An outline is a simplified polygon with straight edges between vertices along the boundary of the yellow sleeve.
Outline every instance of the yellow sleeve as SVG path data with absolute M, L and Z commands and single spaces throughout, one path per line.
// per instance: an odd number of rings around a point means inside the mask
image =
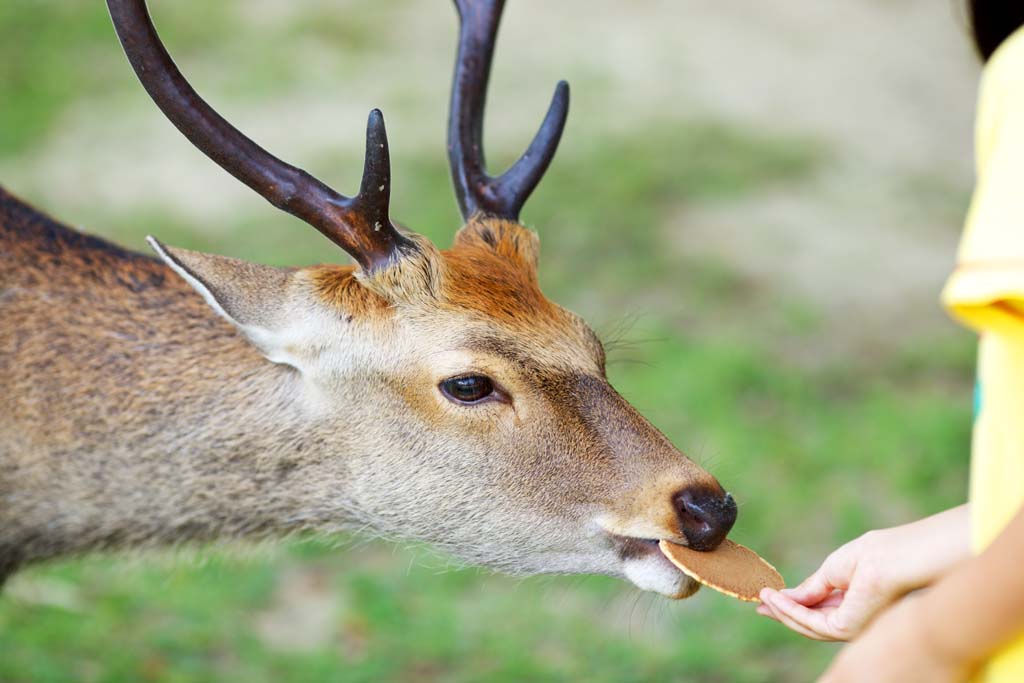
M 1024 30 L 1019 30 L 1002 44 L 986 65 L 980 87 L 976 131 L 977 181 L 958 255 L 958 263 L 943 292 L 943 303 L 952 314 L 971 327 L 980 331 L 1001 333 L 1024 339 Z

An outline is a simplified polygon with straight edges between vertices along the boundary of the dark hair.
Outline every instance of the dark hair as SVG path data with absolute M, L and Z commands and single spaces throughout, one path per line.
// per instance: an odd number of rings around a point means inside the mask
M 1019 0 L 968 0 L 968 7 L 975 45 L 983 60 L 987 61 L 1003 41 L 1024 24 L 1024 3 Z

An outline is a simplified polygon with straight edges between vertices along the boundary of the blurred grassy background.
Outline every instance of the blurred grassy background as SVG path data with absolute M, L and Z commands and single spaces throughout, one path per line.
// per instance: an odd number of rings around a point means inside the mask
M 758 549 L 795 582 L 833 547 L 870 528 L 908 520 L 963 500 L 968 456 L 974 340 L 947 321 L 937 304 L 970 188 L 970 121 L 976 69 L 952 5 L 925 1 L 829 3 L 790 0 L 754 7 L 686 0 L 615 2 L 516 0 L 506 10 L 487 122 L 489 159 L 495 171 L 519 153 L 539 121 L 556 78 L 568 77 L 575 91 L 560 154 L 523 216 L 542 236 L 541 282 L 551 297 L 586 316 L 613 343 L 610 371 L 614 384 L 681 447 L 712 470 L 739 499 L 742 511 L 733 537 Z M 673 604 L 610 579 L 588 577 L 515 579 L 454 567 L 424 548 L 398 548 L 361 539 L 298 540 L 256 552 L 210 548 L 183 557 L 91 558 L 32 569 L 15 577 L 0 598 L 0 681 L 657 681 L 718 682 L 807 681 L 824 666 L 834 648 L 798 638 L 739 604 L 706 590 L 691 600 Z M 228 118 L 276 153 L 348 192 L 357 184 L 366 111 L 382 106 L 392 142 L 395 217 L 445 245 L 459 224 L 444 162 L 444 123 L 456 21 L 445 0 L 378 3 L 370 0 L 225 0 L 153 2 L 157 22 L 186 75 Z M 343 258 L 310 229 L 270 208 L 199 155 L 156 113 L 124 61 L 100 0 L 8 0 L 0 5 L 0 182 L 58 217 L 141 250 L 149 232 L 169 243 L 277 264 L 313 263 Z

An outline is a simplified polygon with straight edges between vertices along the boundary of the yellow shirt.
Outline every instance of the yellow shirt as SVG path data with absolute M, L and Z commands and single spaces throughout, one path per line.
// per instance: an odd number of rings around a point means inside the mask
M 952 314 L 980 333 L 976 415 L 973 439 L 970 493 L 973 550 L 978 553 L 990 544 L 1024 503 L 1024 28 L 1010 36 L 989 59 L 982 76 L 977 113 L 976 140 L 977 181 L 958 255 L 958 264 L 943 293 L 943 301 Z M 1024 683 L 1024 633 L 999 651 L 973 681 L 977 683 Z

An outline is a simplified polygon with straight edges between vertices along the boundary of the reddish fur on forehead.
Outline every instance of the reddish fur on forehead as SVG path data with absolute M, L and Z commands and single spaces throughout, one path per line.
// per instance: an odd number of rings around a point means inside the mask
M 558 318 L 560 309 L 548 300 L 540 290 L 536 275 L 538 240 L 533 232 L 516 223 L 499 219 L 473 217 L 458 233 L 453 248 L 445 252 L 446 272 L 443 294 L 448 303 L 456 307 L 481 313 L 487 317 L 510 323 L 527 323 L 535 325 L 539 322 Z
M 453 250 L 464 249 L 484 246 L 495 254 L 515 263 L 520 267 L 535 275 L 539 251 L 539 241 L 535 233 L 518 223 L 502 219 L 473 215 L 456 236 Z
M 538 240 L 534 233 L 517 223 L 498 219 L 473 217 L 459 232 L 451 249 L 428 257 L 441 261 L 441 285 L 434 298 L 420 299 L 440 305 L 476 313 L 486 318 L 509 324 L 533 325 L 561 320 L 561 309 L 549 301 L 540 290 L 536 275 Z M 324 265 L 305 269 L 309 281 L 320 300 L 330 306 L 360 317 L 375 314 L 386 314 L 394 309 L 389 304 L 389 287 L 368 287 L 365 279 L 356 276 L 356 267 Z

